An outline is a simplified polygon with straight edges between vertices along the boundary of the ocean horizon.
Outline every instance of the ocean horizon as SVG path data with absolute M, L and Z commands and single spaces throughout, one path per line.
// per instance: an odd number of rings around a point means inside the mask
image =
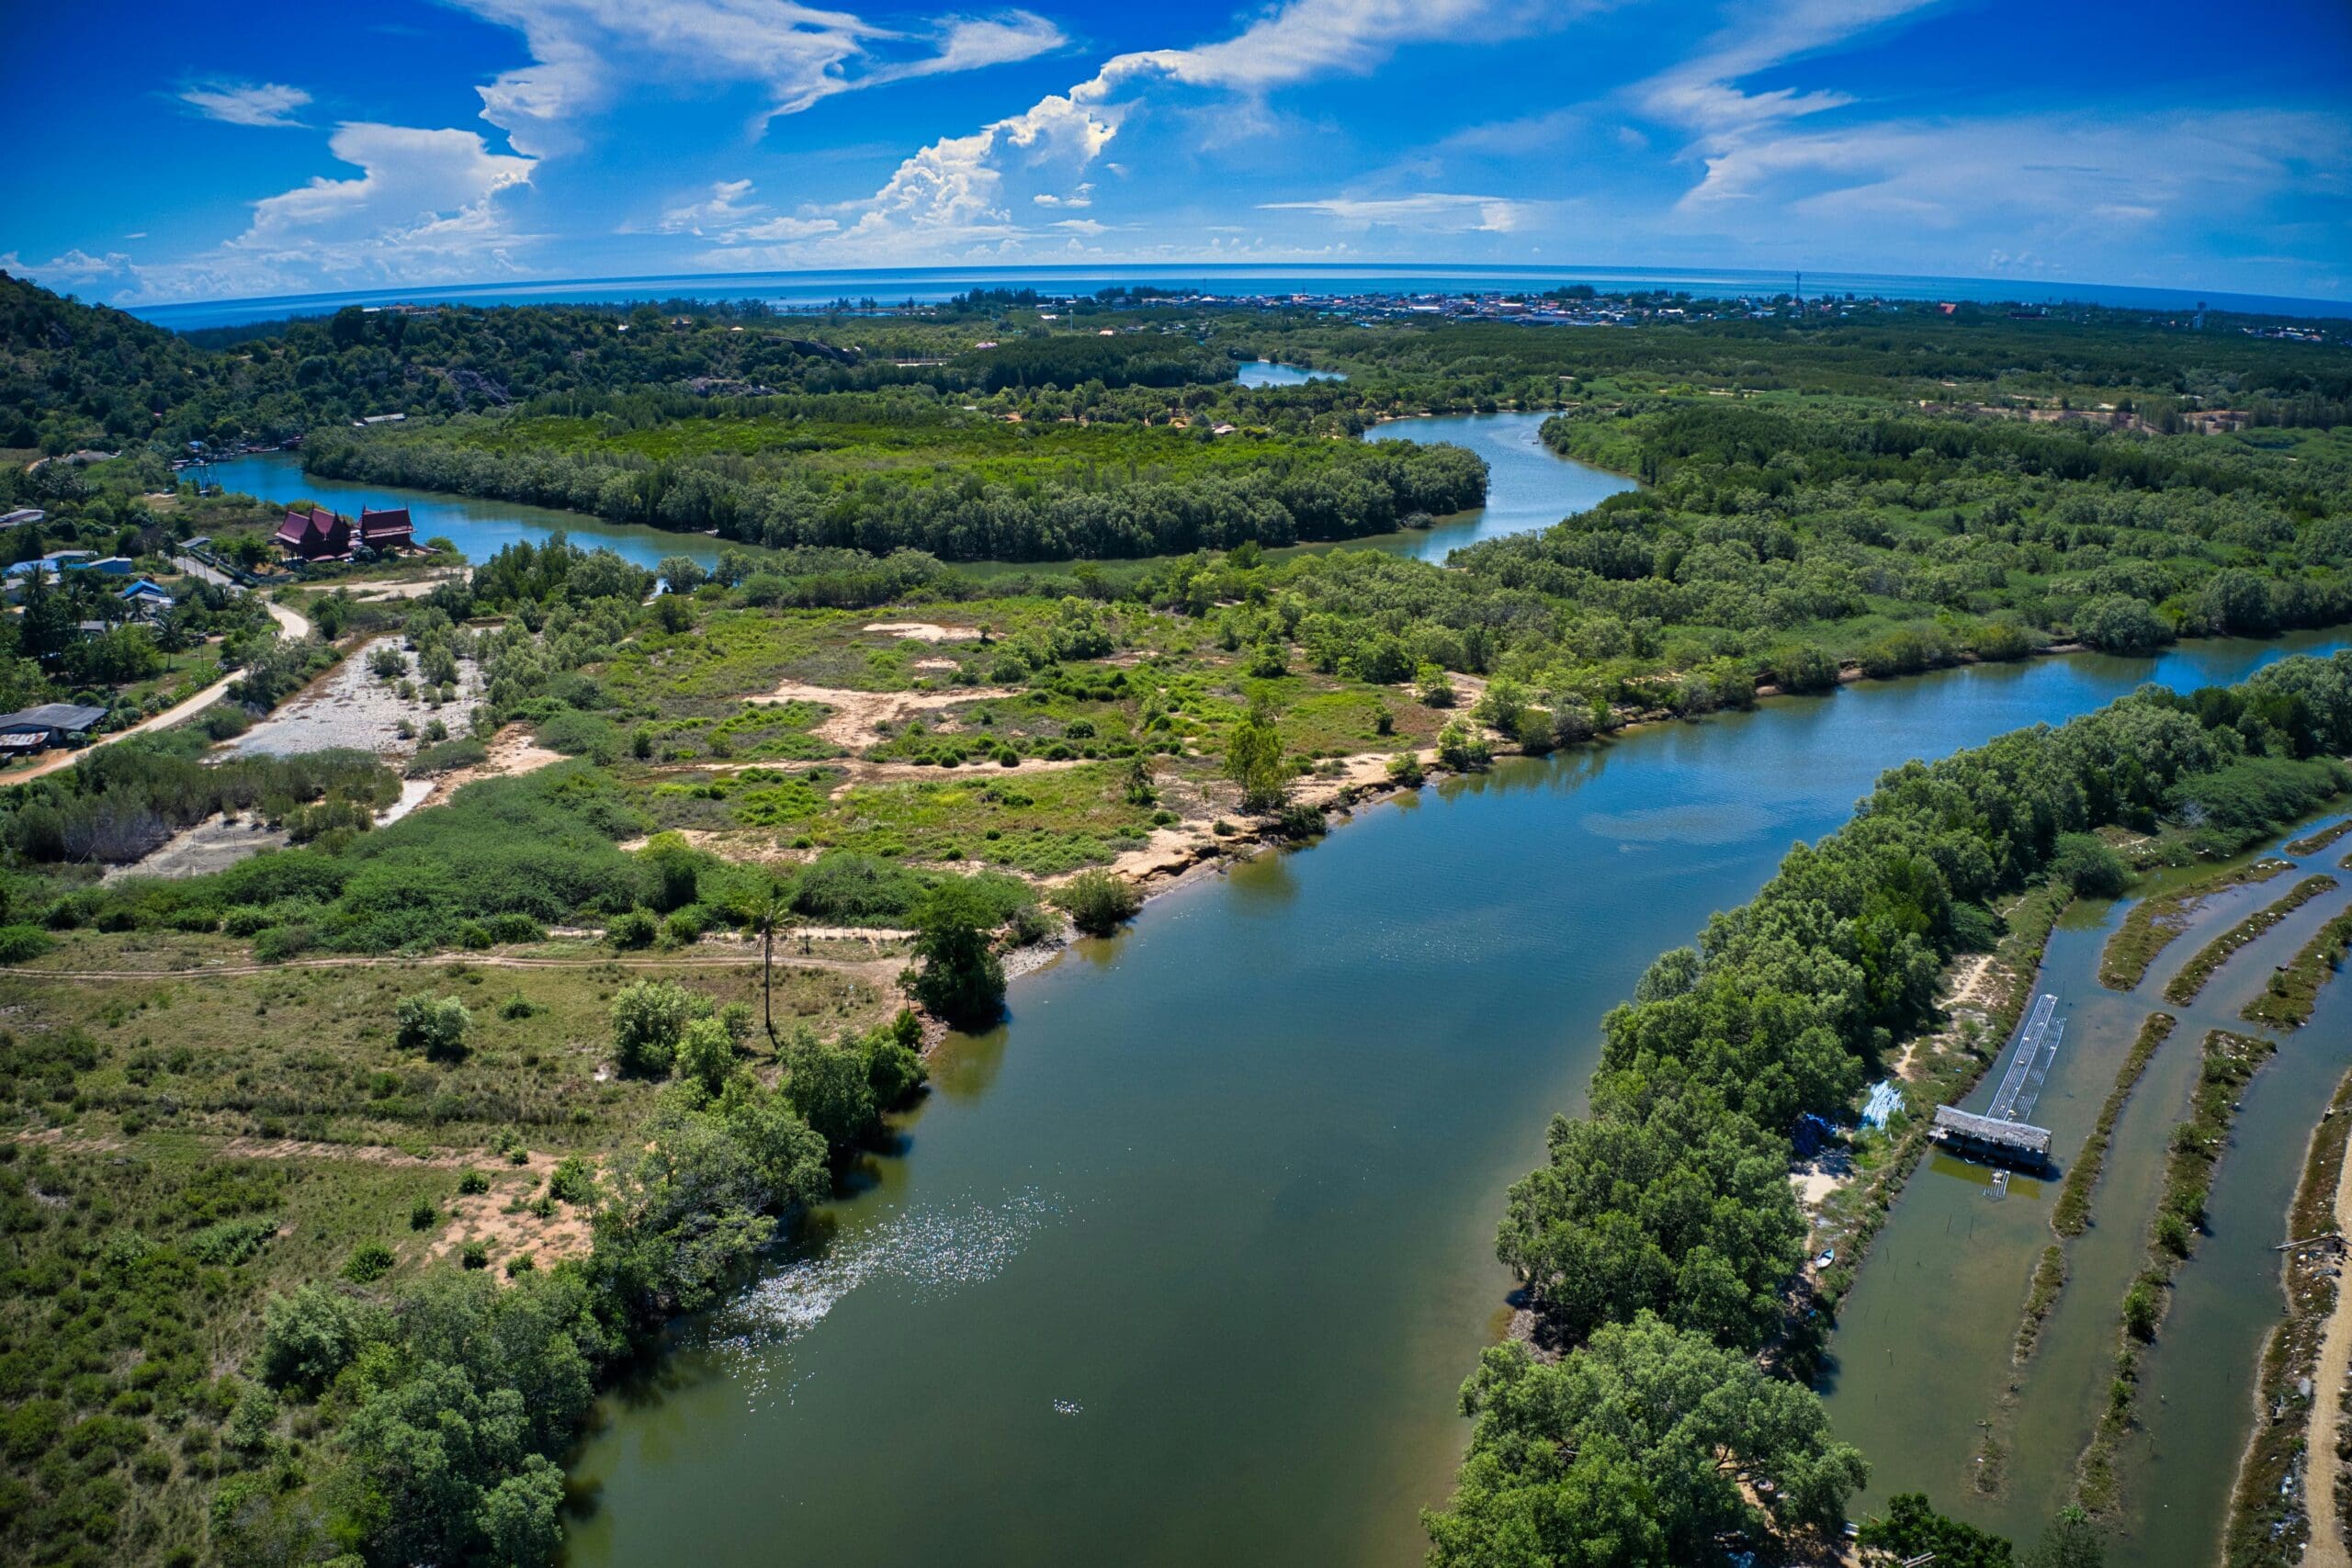
M 327 314 L 344 308 L 416 304 L 517 305 L 558 303 L 620 303 L 680 299 L 708 302 L 761 300 L 781 307 L 813 307 L 840 299 L 870 299 L 880 305 L 935 303 L 977 288 L 1036 288 L 1045 292 L 1084 294 L 1114 286 L 1192 287 L 1216 297 L 1250 297 L 1331 290 L 1379 294 L 1538 291 L 1586 283 L 1602 291 L 1667 288 L 1705 297 L 1770 295 L 1792 291 L 1798 273 L 1731 268 L 1490 267 L 1451 265 L 1305 264 L 1272 266 L 1230 264 L 863 269 L 798 272 L 661 274 L 607 278 L 519 279 L 124 307 L 131 315 L 182 333 Z M 1826 296 L 2165 310 L 2206 309 L 2237 314 L 2301 318 L 2352 318 L 2352 301 L 2258 295 L 2196 288 L 1823 271 L 1802 274 L 1807 298 Z

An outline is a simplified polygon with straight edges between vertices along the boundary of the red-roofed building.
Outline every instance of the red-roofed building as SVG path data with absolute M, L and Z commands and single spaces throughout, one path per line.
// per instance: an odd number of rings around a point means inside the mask
M 410 547 L 413 546 L 413 526 L 407 507 L 372 511 L 363 506 L 358 522 L 356 544 L 379 551 Z
M 351 546 L 351 525 L 347 518 L 314 506 L 306 511 L 289 510 L 272 540 L 289 555 L 304 560 L 330 559 L 348 555 Z

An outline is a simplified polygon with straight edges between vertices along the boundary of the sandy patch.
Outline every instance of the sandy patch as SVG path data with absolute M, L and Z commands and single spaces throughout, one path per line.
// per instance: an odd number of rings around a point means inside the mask
M 1848 1176 L 1819 1169 L 1808 1169 L 1791 1174 L 1790 1179 L 1800 1205 L 1810 1211 L 1817 1211 L 1829 1197 L 1847 1183 Z
M 543 1218 L 524 1206 L 541 1192 L 557 1162 L 551 1156 L 534 1154 L 526 1167 L 510 1166 L 503 1160 L 469 1162 L 490 1180 L 488 1190 L 480 1194 L 455 1194 L 444 1206 L 448 1219 L 423 1256 L 428 1265 L 454 1256 L 468 1242 L 481 1241 L 488 1249 L 492 1277 L 504 1282 L 504 1263 L 512 1258 L 528 1253 L 540 1267 L 588 1253 L 593 1236 L 589 1206 L 557 1202 L 552 1213 Z
M 902 621 L 867 624 L 863 629 L 867 632 L 892 636 L 904 639 L 933 643 L 979 639 L 978 628 L 967 626 L 953 626 L 929 622 Z
M 537 745 L 527 728 L 519 724 L 507 726 L 492 738 L 484 763 L 473 767 L 456 769 L 436 778 L 421 803 L 423 807 L 444 804 L 464 785 L 486 777 L 522 775 L 564 760 L 563 754 Z
M 1008 699 L 1016 694 L 999 688 L 963 687 L 933 692 L 865 692 L 822 687 L 787 680 L 768 694 L 773 700 L 808 702 L 834 710 L 809 733 L 850 751 L 862 751 L 885 741 L 880 726 L 902 724 L 924 713 L 970 702 Z

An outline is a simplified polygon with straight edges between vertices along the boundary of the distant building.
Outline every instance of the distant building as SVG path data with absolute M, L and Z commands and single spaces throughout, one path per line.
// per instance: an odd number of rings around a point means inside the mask
M 351 525 L 348 519 L 314 506 L 306 511 L 289 510 L 272 540 L 290 557 L 304 560 L 334 559 L 348 556 L 351 547 Z
M 143 618 L 153 618 L 172 609 L 175 603 L 173 595 L 151 580 L 142 578 L 120 591 L 119 599 Z
M 378 551 L 410 548 L 413 546 L 413 528 L 409 512 L 406 507 L 382 510 L 370 510 L 363 506 L 358 522 L 357 544 Z
M 19 508 L 0 515 L 0 528 L 10 528 L 26 525 L 37 525 L 46 520 L 46 511 L 39 508 Z
M 90 571 L 104 576 L 131 576 L 137 573 L 136 562 L 131 558 L 119 556 L 65 563 L 64 570 L 71 571 Z
M 106 708 L 53 703 L 0 716 L 0 752 L 20 754 L 87 739 L 91 730 L 106 717 Z
M 19 580 L 35 577 L 57 579 L 65 571 L 95 558 L 95 552 L 88 550 L 64 550 L 51 553 L 34 560 L 19 562 L 6 569 L 6 577 Z

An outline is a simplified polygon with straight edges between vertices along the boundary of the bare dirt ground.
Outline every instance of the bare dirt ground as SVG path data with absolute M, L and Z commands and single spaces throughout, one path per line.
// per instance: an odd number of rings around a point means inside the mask
M 561 753 L 537 745 L 527 727 L 517 724 L 502 728 L 490 741 L 486 761 L 475 767 L 457 769 L 437 777 L 418 808 L 443 804 L 460 788 L 484 777 L 522 775 L 564 760 Z
M 2305 1456 L 2304 1497 L 2311 1522 L 2311 1538 L 2301 1561 L 2312 1568 L 2352 1568 L 2352 1551 L 2348 1553 L 2337 1498 L 2337 1478 L 2344 1467 L 2337 1451 L 2344 1427 L 2343 1408 L 2347 1373 L 2352 1371 L 2352 1289 L 2340 1289 L 2324 1333 L 2312 1379 L 2312 1405 Z M 2345 1161 L 2335 1196 L 2335 1214 L 2339 1230 L 2352 1225 L 2352 1159 Z
M 963 687 L 935 692 L 866 692 L 818 686 L 786 680 L 768 694 L 776 701 L 798 701 L 822 705 L 834 710 L 810 733 L 846 750 L 857 753 L 885 741 L 879 726 L 902 724 L 923 713 L 969 702 L 1005 699 L 1016 694 L 998 688 Z
M 128 877 L 185 878 L 223 870 L 265 849 L 283 847 L 290 839 L 283 829 L 270 829 L 252 818 L 231 822 L 218 814 L 179 833 L 138 862 L 108 868 L 100 881 L 107 885 Z
M 467 1242 L 482 1241 L 490 1255 L 492 1277 L 504 1281 L 503 1262 L 515 1256 L 527 1255 L 543 1267 L 565 1258 L 586 1256 L 594 1236 L 585 1207 L 558 1202 L 551 1214 L 542 1217 L 524 1206 L 542 1187 L 557 1163 L 551 1156 L 535 1153 L 527 1165 L 516 1168 L 495 1156 L 466 1161 L 488 1179 L 489 1190 L 481 1194 L 457 1194 L 447 1203 L 447 1222 L 423 1255 L 427 1266 L 457 1254 Z
M 903 621 L 871 623 L 863 627 L 865 632 L 890 635 L 905 639 L 934 643 L 979 639 L 980 634 L 978 628 L 969 626 L 952 626 L 932 622 Z

